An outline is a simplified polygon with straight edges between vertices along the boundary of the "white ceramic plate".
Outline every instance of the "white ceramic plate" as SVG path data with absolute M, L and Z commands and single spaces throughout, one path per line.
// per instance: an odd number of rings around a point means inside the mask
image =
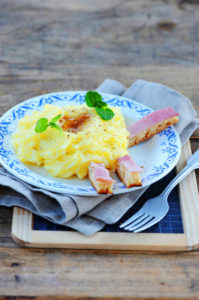
M 70 91 L 68 92 L 62 92 L 43 95 L 25 101 L 14 107 L 2 116 L 0 120 L 0 163 L 11 173 L 23 181 L 38 187 L 56 192 L 77 195 L 97 196 L 96 192 L 87 179 L 82 180 L 76 179 L 63 179 L 52 177 L 42 168 L 25 165 L 19 161 L 11 145 L 11 134 L 15 131 L 18 121 L 26 115 L 31 114 L 33 110 L 41 110 L 46 103 L 59 105 L 62 106 L 74 104 L 78 105 L 85 102 L 85 91 Z M 170 127 L 147 141 L 133 147 L 129 148 L 129 153 L 138 165 L 144 167 L 144 172 L 141 174 L 143 187 L 150 185 L 159 180 L 172 170 L 176 164 L 180 156 L 181 148 L 180 140 L 177 131 L 172 127 Z M 121 97 L 108 94 L 102 94 L 103 100 L 111 106 L 119 106 L 125 118 L 127 126 L 151 112 L 151 109 L 137 102 Z M 127 189 L 120 181 L 114 173 L 113 176 L 116 181 L 113 191 L 115 195 L 139 189 L 141 187 L 135 187 Z

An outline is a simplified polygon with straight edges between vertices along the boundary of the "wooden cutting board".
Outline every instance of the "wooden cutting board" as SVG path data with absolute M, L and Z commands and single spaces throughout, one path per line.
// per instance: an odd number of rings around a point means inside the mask
M 179 195 L 182 218 L 184 233 L 142 233 L 120 232 L 99 232 L 89 238 L 75 231 L 70 231 L 34 230 L 34 219 L 32 213 L 29 212 L 21 208 L 15 207 L 13 212 L 12 229 L 12 236 L 14 240 L 24 246 L 29 247 L 65 248 L 94 249 L 127 250 L 136 250 L 181 251 L 190 251 L 199 248 L 199 198 L 195 172 L 191 172 L 179 185 Z M 180 159 L 176 167 L 176 171 L 179 172 L 185 165 L 186 160 L 191 156 L 191 151 L 190 142 L 187 142 L 185 146 L 183 147 Z

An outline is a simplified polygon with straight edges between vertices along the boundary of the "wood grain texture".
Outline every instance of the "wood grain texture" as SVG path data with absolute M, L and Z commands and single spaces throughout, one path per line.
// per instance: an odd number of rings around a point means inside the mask
M 0 294 L 3 296 L 16 296 L 20 295 L 33 296 L 42 296 L 65 295 L 69 298 L 75 296 L 90 299 L 95 296 L 109 298 L 119 297 L 123 299 L 126 297 L 136 297 L 148 299 L 160 298 L 164 295 L 165 298 L 191 298 L 198 295 L 199 287 L 199 268 L 198 253 L 175 253 L 169 255 L 165 253 L 159 254 L 140 252 L 131 253 L 127 252 L 89 251 L 84 250 L 80 251 L 75 250 L 21 249 L 0 248 Z
M 91 249 L 114 250 L 137 250 L 158 251 L 156 250 L 165 251 L 170 251 L 174 252 L 179 251 L 188 251 L 197 248 L 197 242 L 195 241 L 187 243 L 189 236 L 182 234 L 152 234 L 146 233 L 136 234 L 125 232 L 120 233 L 118 232 L 100 232 L 88 238 L 78 232 L 58 231 L 54 231 L 32 230 L 32 220 L 33 218 L 31 213 L 21 208 L 15 207 L 13 211 L 12 230 L 12 236 L 15 241 L 21 245 L 32 248 L 55 248 L 78 249 Z M 186 229 L 191 237 L 195 231 L 189 230 L 193 228 L 187 228 Z M 185 225 L 189 227 L 189 223 Z
M 199 235 L 196 228 L 199 228 L 199 216 L 198 218 L 199 211 L 199 201 L 198 188 L 196 178 L 194 170 L 183 180 L 179 183 L 179 187 L 180 203 L 183 221 L 184 229 L 185 234 L 187 239 L 187 243 L 190 247 L 190 249 L 198 249 L 199 245 Z M 186 162 L 192 154 L 191 150 L 190 143 L 186 143 L 182 149 L 181 158 L 178 163 L 176 167 L 177 171 L 179 172 L 183 169 L 186 164 Z
M 195 108 L 199 113 L 199 57 L 198 52 L 199 30 L 199 0 L 146 0 L 132 1 L 110 0 L 78 0 L 74 1 L 54 0 L 43 1 L 39 0 L 30 1 L 22 0 L 0 0 L 0 115 L 17 103 L 39 94 L 64 90 L 81 90 L 94 89 L 107 77 L 121 81 L 127 86 L 137 79 L 141 78 L 162 83 L 178 90 L 191 99 Z M 3 299 L 13 299 L 9 296 L 32 297 L 48 296 L 73 299 L 110 298 L 169 299 L 199 299 L 199 252 L 178 254 L 134 252 L 83 251 L 61 250 L 20 249 L 11 239 L 10 233 L 11 225 L 11 208 L 0 207 L 0 294 Z M 192 140 L 193 151 L 199 147 L 198 140 Z M 199 136 L 197 131 L 194 136 Z M 199 175 L 197 170 L 197 181 Z

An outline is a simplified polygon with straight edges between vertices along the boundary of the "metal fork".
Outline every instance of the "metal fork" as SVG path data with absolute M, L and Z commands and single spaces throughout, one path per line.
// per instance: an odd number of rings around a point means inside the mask
M 183 170 L 173 179 L 162 193 L 158 196 L 148 200 L 139 211 L 119 226 L 119 227 L 129 231 L 138 232 L 143 231 L 157 223 L 166 215 L 169 209 L 168 201 L 167 200 L 170 193 L 175 186 L 190 173 L 195 169 L 199 168 L 199 149 L 187 160 L 187 164 Z

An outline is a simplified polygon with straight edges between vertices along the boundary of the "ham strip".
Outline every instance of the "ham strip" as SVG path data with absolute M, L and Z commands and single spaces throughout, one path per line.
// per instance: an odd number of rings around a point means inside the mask
M 90 165 L 91 168 L 94 168 L 95 172 L 95 180 L 106 181 L 112 182 L 112 183 L 114 182 L 112 178 L 110 177 L 109 172 L 105 167 L 105 165 L 101 163 L 99 163 L 91 162 Z
M 129 147 L 137 144 L 153 136 L 157 133 L 164 130 L 165 129 L 175 123 L 179 120 L 178 118 L 179 114 L 173 108 L 169 107 L 164 109 L 155 111 L 144 117 L 140 120 L 129 126 L 127 129 L 129 132 Z
M 141 180 L 140 175 L 139 173 L 144 171 L 142 168 L 138 167 L 134 161 L 129 155 L 126 155 L 122 157 L 117 159 L 116 166 L 116 171 L 120 179 L 124 184 L 127 188 L 129 188 L 135 186 L 141 186 L 142 184 Z
M 118 158 L 118 163 L 119 161 L 120 165 L 124 166 L 129 172 L 143 172 L 143 169 L 137 166 L 133 159 L 128 155 L 126 155 L 120 158 Z
M 114 181 L 110 176 L 109 172 L 110 171 L 106 169 L 104 164 L 97 163 L 93 162 L 91 162 L 88 168 L 88 173 L 90 181 L 93 186 L 96 190 L 98 194 L 112 194 L 112 189 Z

